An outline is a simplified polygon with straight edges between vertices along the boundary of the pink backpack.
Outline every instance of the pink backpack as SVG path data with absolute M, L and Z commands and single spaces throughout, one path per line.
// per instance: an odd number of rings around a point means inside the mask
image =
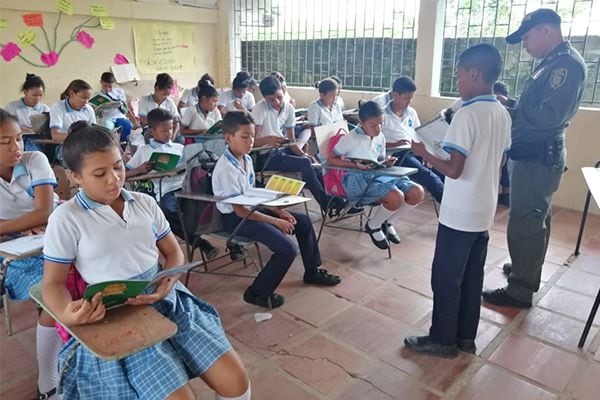
M 328 194 L 335 196 L 342 197 L 346 197 L 346 192 L 344 188 L 342 183 L 345 172 L 340 170 L 327 169 L 323 177 L 325 189 Z M 337 133 L 330 138 L 328 143 L 326 158 L 332 153 L 334 148 L 342 137 L 347 134 L 347 131 L 343 129 L 339 129 Z

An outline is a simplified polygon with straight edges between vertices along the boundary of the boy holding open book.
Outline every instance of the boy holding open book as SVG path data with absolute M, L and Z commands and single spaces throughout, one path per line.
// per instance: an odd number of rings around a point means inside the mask
M 267 308 L 275 308 L 283 305 L 285 298 L 274 292 L 297 256 L 298 249 L 296 245 L 287 235 L 294 234 L 297 239 L 305 270 L 304 283 L 329 286 L 338 285 L 341 281 L 340 277 L 328 273 L 325 269 L 319 268 L 321 261 L 317 240 L 310 220 L 306 215 L 287 211 L 279 208 L 260 208 L 254 212 L 246 205 L 219 202 L 216 207 L 222 213 L 224 228 L 231 233 L 243 218 L 247 218 L 237 231 L 238 235 L 255 239 L 269 248 L 274 253 L 251 285 L 246 290 L 243 297 L 246 302 Z M 223 130 L 228 147 L 223 156 L 218 160 L 213 173 L 213 191 L 215 195 L 229 197 L 243 194 L 255 185 L 255 176 L 252 160 L 249 155 L 254 143 L 255 128 L 252 116 L 240 111 L 231 111 L 225 115 L 223 122 Z

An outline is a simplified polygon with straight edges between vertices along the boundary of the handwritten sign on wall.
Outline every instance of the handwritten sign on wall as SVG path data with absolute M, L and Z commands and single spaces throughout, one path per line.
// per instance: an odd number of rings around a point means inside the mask
M 195 58 L 194 31 L 192 25 L 186 24 L 152 23 L 135 23 L 133 27 L 136 65 L 140 73 L 181 72 L 194 72 L 196 63 Z

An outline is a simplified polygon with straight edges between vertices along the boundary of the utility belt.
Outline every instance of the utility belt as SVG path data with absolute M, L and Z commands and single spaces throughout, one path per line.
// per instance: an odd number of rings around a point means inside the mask
M 560 162 L 565 143 L 563 138 L 555 138 L 542 142 L 535 142 L 512 145 L 508 153 L 509 157 L 513 160 L 518 161 L 537 161 L 547 166 L 551 166 L 556 165 Z

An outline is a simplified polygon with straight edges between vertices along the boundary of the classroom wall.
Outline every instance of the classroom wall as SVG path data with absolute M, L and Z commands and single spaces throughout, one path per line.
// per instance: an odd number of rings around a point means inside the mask
M 58 30 L 59 37 L 58 44 L 68 37 L 74 26 L 83 22 L 90 14 L 90 5 L 98 3 L 104 4 L 115 21 L 115 30 L 103 30 L 99 28 L 86 29 L 96 40 L 92 49 L 86 49 L 78 42 L 73 43 L 62 53 L 60 62 L 51 68 L 32 67 L 16 57 L 10 63 L 0 59 L 0 75 L 2 79 L 0 90 L 0 106 L 19 97 L 19 88 L 24 80 L 26 72 L 36 73 L 45 80 L 47 91 L 44 102 L 51 104 L 57 100 L 60 94 L 72 79 L 80 78 L 89 82 L 95 89 L 99 87 L 99 77 L 102 72 L 108 71 L 115 53 L 121 53 L 134 63 L 133 24 L 138 21 L 156 21 L 191 24 L 194 28 L 196 48 L 196 69 L 190 73 L 176 73 L 172 74 L 182 88 L 194 87 L 202 73 L 209 72 L 219 80 L 225 80 L 225 76 L 218 69 L 217 49 L 219 33 L 218 25 L 219 11 L 215 10 L 171 5 L 165 0 L 159 3 L 128 0 L 74 0 L 74 16 L 63 15 L 61 25 Z M 46 28 L 52 37 L 57 14 L 54 0 L 1 0 L 0 5 L 0 17 L 7 20 L 7 28 L 0 31 L 0 42 L 15 41 L 16 35 L 26 28 L 21 19 L 22 14 L 32 12 L 43 13 Z M 137 95 L 149 93 L 153 85 L 154 74 L 141 74 L 141 85 L 127 84 L 125 90 Z M 39 62 L 39 55 L 29 48 L 23 51 L 23 55 L 35 55 L 35 61 Z M 38 42 L 43 39 L 39 28 L 32 28 L 38 35 Z

